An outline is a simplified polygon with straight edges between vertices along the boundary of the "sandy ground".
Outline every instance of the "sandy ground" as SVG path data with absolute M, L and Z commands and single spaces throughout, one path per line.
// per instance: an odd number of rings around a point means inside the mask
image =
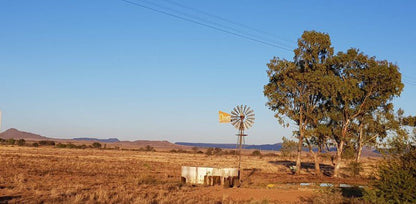
M 193 186 L 180 183 L 180 176 L 181 166 L 236 167 L 236 155 L 208 156 L 203 154 L 109 150 L 85 149 L 65 149 L 50 147 L 22 147 L 0 146 L 0 202 L 18 203 L 22 202 L 27 203 L 155 203 L 258 203 L 266 202 L 271 203 L 304 203 L 312 198 L 320 195 L 316 188 L 304 187 L 286 183 L 317 182 L 345 183 L 361 185 L 365 185 L 368 181 L 365 177 L 336 179 L 326 176 L 316 177 L 306 158 L 301 175 L 291 175 L 288 165 L 294 163 L 290 159 L 277 157 L 269 157 L 243 156 L 242 170 L 243 185 L 239 188 L 225 188 L 221 186 Z M 324 169 L 331 171 L 329 161 L 322 163 Z M 374 159 L 369 159 L 371 165 L 375 164 Z

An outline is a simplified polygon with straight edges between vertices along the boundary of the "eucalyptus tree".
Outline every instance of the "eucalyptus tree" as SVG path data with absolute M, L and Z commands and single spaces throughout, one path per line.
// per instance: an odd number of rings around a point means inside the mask
M 306 129 L 310 127 L 316 116 L 316 111 L 323 102 L 323 98 L 329 93 L 332 73 L 326 63 L 333 55 L 330 38 L 328 34 L 312 31 L 305 31 L 298 41 L 298 47 L 294 51 L 294 61 L 289 61 L 275 57 L 267 64 L 268 68 L 267 74 L 269 78 L 269 82 L 264 87 L 264 94 L 268 99 L 267 106 L 272 110 L 276 112 L 275 116 L 281 125 L 288 124 L 287 118 L 294 121 L 298 127 L 298 141 L 296 165 L 296 173 L 299 174 L 301 165 L 301 155 Z
M 314 123 L 316 124 L 312 127 L 308 128 L 305 135 L 305 143 L 309 150 L 309 152 L 314 158 L 315 174 L 319 176 L 321 175 L 320 166 L 320 158 L 319 160 L 320 155 L 327 144 L 327 142 L 331 135 L 331 131 L 329 127 L 326 124 L 322 123 Z M 315 152 L 314 148 L 317 148 Z
M 345 144 L 351 141 L 354 135 L 351 131 L 354 127 L 354 123 L 358 124 L 362 124 L 361 129 L 363 131 L 366 116 L 378 108 L 391 101 L 394 96 L 399 96 L 403 88 L 401 77 L 398 66 L 385 60 L 379 61 L 373 57 L 369 57 L 360 52 L 356 49 L 349 49 L 346 53 L 340 52 L 331 59 L 331 65 L 337 77 L 337 81 L 334 81 L 332 90 L 336 90 L 328 101 L 330 104 L 329 118 L 335 122 L 333 124 L 340 130 L 334 131 L 333 138 L 337 144 L 336 163 L 335 161 L 334 176 L 339 177 L 339 170 L 341 162 L 341 157 Z
M 408 116 L 404 118 L 403 119 L 402 121 L 403 125 L 416 127 L 416 116 Z
M 355 160 L 358 164 L 360 161 L 362 150 L 364 146 L 377 146 L 377 141 L 381 141 L 386 138 L 390 130 L 394 129 L 394 121 L 392 121 L 391 115 L 393 111 L 393 104 L 389 103 L 378 108 L 371 112 L 371 111 L 367 112 L 360 116 L 357 122 L 355 133 L 356 138 L 354 140 L 356 147 L 355 146 L 356 152 Z

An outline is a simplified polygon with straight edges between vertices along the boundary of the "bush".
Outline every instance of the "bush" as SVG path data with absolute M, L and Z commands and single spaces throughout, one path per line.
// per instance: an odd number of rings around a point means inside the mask
M 343 151 L 342 154 L 342 159 L 348 159 L 346 160 L 354 159 L 356 154 L 356 151 L 353 146 L 349 145 L 346 145 L 346 146 Z
M 382 164 L 378 167 L 377 178 L 372 184 L 373 189 L 368 190 L 365 196 L 366 200 L 375 203 L 416 203 L 416 147 L 409 144 L 393 149 L 393 153 L 388 155 Z
M 23 139 L 20 139 L 19 140 L 18 139 L 16 143 L 18 146 L 22 146 L 26 144 L 24 143 L 27 142 Z
M 207 155 L 213 155 L 213 147 L 212 149 L 211 147 L 207 149 L 205 153 Z
M 36 143 L 32 143 L 33 148 L 34 147 L 38 147 L 39 145 L 39 144 L 35 142 Z
M 46 140 L 41 140 L 43 141 L 39 141 L 39 145 L 48 146 L 54 146 L 55 144 L 55 142 L 54 141 Z
M 351 176 L 356 177 L 354 176 L 359 176 L 360 172 L 364 171 L 363 170 L 362 163 L 354 161 L 351 161 L 351 162 L 347 164 L 347 170 L 350 172 Z
M 286 139 L 288 138 L 283 137 L 283 141 L 282 146 L 280 150 L 282 154 L 283 157 L 293 157 L 295 154 L 296 149 L 297 151 L 297 142 L 296 142 L 292 140 Z
M 98 142 L 94 142 L 92 145 L 93 148 L 101 148 L 102 145 Z
M 223 151 L 221 148 L 215 147 L 213 151 L 213 154 L 218 155 L 222 155 Z
M 261 156 L 262 155 L 260 151 L 258 150 L 254 150 L 251 155 L 254 156 Z
M 236 155 L 237 153 L 237 151 L 235 150 L 229 150 L 227 154 L 232 155 Z
M 145 149 L 143 150 L 146 151 L 152 151 L 153 152 L 157 150 L 153 149 L 155 148 L 149 145 L 146 145 Z
M 66 148 L 67 147 L 66 144 L 59 143 L 55 145 L 57 146 L 55 147 L 60 148 Z
M 15 139 L 8 139 L 7 142 L 7 144 L 12 145 L 13 145 L 17 142 L 16 141 Z
M 70 149 L 74 148 L 78 148 L 78 146 L 74 144 L 70 143 L 68 143 L 67 145 L 66 143 L 66 148 L 72 148 Z

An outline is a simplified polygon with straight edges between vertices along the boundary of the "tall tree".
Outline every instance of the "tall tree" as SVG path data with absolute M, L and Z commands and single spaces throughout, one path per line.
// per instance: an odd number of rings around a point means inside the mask
M 269 83 L 264 86 L 264 94 L 268 99 L 267 106 L 272 110 L 277 112 L 275 116 L 281 124 L 289 124 L 284 120 L 288 118 L 296 123 L 298 127 L 298 143 L 296 163 L 296 173 L 299 174 L 301 166 L 301 155 L 305 133 L 316 116 L 316 111 L 322 102 L 325 93 L 328 93 L 330 80 L 327 76 L 331 76 L 331 72 L 328 68 L 326 62 L 333 54 L 330 38 L 328 34 L 312 31 L 305 31 L 298 41 L 298 48 L 294 50 L 294 61 L 282 60 L 275 56 L 267 65 L 269 69 L 267 72 L 269 79 Z
M 360 52 L 356 49 L 349 49 L 346 53 L 340 52 L 331 59 L 331 65 L 338 79 L 332 84 L 336 93 L 331 94 L 331 99 L 329 100 L 331 113 L 327 116 L 332 120 L 336 122 L 332 123 L 340 129 L 334 132 L 334 139 L 337 144 L 337 148 L 336 161 L 334 171 L 334 176 L 338 178 L 341 161 L 341 157 L 345 144 L 350 142 L 354 135 L 351 131 L 355 123 L 361 125 L 361 130 L 363 130 L 364 120 L 366 115 L 372 112 L 379 107 L 384 105 L 390 101 L 394 97 L 400 95 L 403 85 L 401 82 L 401 75 L 397 66 L 387 61 L 378 61 L 373 57 L 369 57 Z

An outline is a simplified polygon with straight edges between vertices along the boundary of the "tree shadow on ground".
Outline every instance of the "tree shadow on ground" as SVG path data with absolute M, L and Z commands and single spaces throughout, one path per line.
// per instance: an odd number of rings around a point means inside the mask
M 7 203 L 12 200 L 16 198 L 20 198 L 22 196 L 0 196 L 0 203 Z
M 335 168 L 331 165 L 323 164 L 319 164 L 321 172 L 326 176 L 332 176 L 334 169 Z M 277 165 L 285 166 L 286 168 L 290 169 L 291 166 L 296 166 L 296 163 L 293 161 L 285 160 L 282 160 L 278 161 L 269 161 L 269 163 Z M 314 171 L 315 167 L 315 164 L 312 162 L 301 162 L 301 169 L 303 169 L 307 171 L 307 172 L 312 171 Z
M 357 186 L 353 186 L 355 187 L 349 187 L 341 188 L 341 192 L 343 197 L 352 198 L 363 197 L 365 189 L 364 191 L 364 189 Z

